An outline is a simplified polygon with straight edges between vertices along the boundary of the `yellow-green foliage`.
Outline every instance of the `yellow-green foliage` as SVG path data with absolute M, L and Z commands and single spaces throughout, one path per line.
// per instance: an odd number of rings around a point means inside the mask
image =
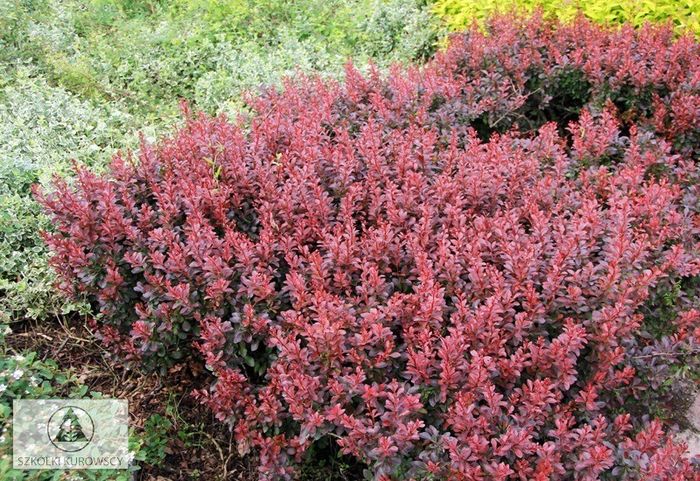
M 539 8 L 547 18 L 556 18 L 563 21 L 570 21 L 581 13 L 588 18 L 599 23 L 611 25 L 628 22 L 637 27 L 647 22 L 672 22 L 678 33 L 689 31 L 700 36 L 700 0 L 529 0 L 435 0 L 434 11 L 445 19 L 451 29 L 459 30 L 469 26 L 475 21 L 481 22 L 493 14 L 515 11 L 521 13 L 532 13 Z

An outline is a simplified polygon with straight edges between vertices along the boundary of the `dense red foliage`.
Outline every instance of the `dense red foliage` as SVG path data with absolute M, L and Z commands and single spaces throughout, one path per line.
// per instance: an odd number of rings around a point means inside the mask
M 505 19 L 494 19 L 487 34 L 476 29 L 454 37 L 449 48 L 424 68 L 414 68 L 403 74 L 397 72 L 385 82 L 377 74 L 365 79 L 355 74 L 349 76 L 343 97 L 339 101 L 344 118 L 361 125 L 371 118 L 392 128 L 403 127 L 413 120 L 436 127 L 438 131 L 450 134 L 474 127 L 485 141 L 492 132 L 504 132 L 514 126 L 525 132 L 534 130 L 547 121 L 555 121 L 563 129 L 586 104 L 600 111 L 610 101 L 616 106 L 625 131 L 634 122 L 655 130 L 673 143 L 677 150 L 691 155 L 700 140 L 700 45 L 689 36 L 674 41 L 672 31 L 650 27 L 636 32 L 629 27 L 613 31 L 601 31 L 600 27 L 584 21 L 555 29 L 549 24 L 536 19 L 523 23 Z
M 645 314 L 659 292 L 699 274 L 696 153 L 700 84 L 698 44 L 657 30 L 605 32 L 584 22 L 554 31 L 535 19 L 524 27 L 497 21 L 494 36 L 467 33 L 424 69 L 365 78 L 351 68 L 342 86 L 307 78 L 250 101 L 255 113 L 241 124 L 189 115 L 186 127 L 157 147 L 143 145 L 139 164 L 117 156 L 108 177 L 79 170 L 75 186 L 58 183 L 56 193 L 39 197 L 53 216 L 56 232 L 46 236 L 67 289 L 87 295 L 101 314 L 96 325 L 103 340 L 127 357 L 158 367 L 200 354 L 217 380 L 197 394 L 224 421 L 232 423 L 240 451 L 257 450 L 263 479 L 287 478 L 315 440 L 332 437 L 346 454 L 366 463 L 375 479 L 533 480 L 700 479 L 657 422 L 647 423 L 626 404 L 644 382 L 634 369 L 657 342 L 647 331 Z M 697 349 L 699 314 L 682 295 L 665 320 L 662 344 L 671 355 Z M 546 99 L 549 89 L 578 104 L 566 116 Z M 521 132 L 496 133 L 515 125 Z M 478 138 L 496 132 L 487 143 Z

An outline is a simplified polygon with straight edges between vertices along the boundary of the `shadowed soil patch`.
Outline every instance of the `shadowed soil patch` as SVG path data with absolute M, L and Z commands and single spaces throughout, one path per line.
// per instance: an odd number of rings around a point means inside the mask
M 141 435 L 149 418 L 154 415 L 161 415 L 172 423 L 165 436 L 164 460 L 156 465 L 141 463 L 141 469 L 135 473 L 134 481 L 189 481 L 199 479 L 210 481 L 252 480 L 258 477 L 251 460 L 238 457 L 232 435 L 226 426 L 214 419 L 209 410 L 191 397 L 193 381 L 206 375 L 201 366 L 172 368 L 165 377 L 123 367 L 109 358 L 109 353 L 102 348 L 89 331 L 83 318 L 67 321 L 62 319 L 55 322 L 26 321 L 12 325 L 14 333 L 7 338 L 9 348 L 16 353 L 33 350 L 43 360 L 52 359 L 64 370 L 69 371 L 92 392 L 98 392 L 108 397 L 126 399 L 129 403 L 130 427 Z

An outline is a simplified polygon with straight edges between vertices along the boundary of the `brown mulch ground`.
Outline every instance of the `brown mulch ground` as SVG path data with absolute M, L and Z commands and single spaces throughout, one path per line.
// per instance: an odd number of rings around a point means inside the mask
M 230 431 L 220 423 L 216 422 L 209 411 L 192 398 L 193 381 L 197 375 L 202 376 L 201 369 L 191 370 L 176 367 L 162 376 L 125 368 L 119 363 L 110 360 L 106 351 L 94 340 L 83 319 L 61 320 L 53 322 L 26 321 L 12 326 L 14 334 L 7 339 L 11 349 L 18 353 L 22 351 L 35 351 L 42 360 L 53 359 L 63 369 L 69 370 L 76 375 L 80 382 L 88 386 L 90 391 L 99 392 L 109 397 L 128 399 L 131 426 L 141 433 L 145 421 L 154 414 L 161 414 L 173 423 L 166 450 L 166 459 L 157 466 L 142 465 L 135 475 L 134 481 L 189 481 L 199 479 L 209 481 L 246 481 L 256 479 L 256 471 L 251 461 L 238 456 Z

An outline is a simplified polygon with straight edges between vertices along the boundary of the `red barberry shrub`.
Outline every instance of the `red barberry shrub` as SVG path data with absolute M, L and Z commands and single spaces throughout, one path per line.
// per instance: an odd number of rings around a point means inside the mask
M 526 19 L 494 18 L 485 31 L 474 29 L 453 38 L 449 49 L 441 53 L 426 67 L 410 69 L 406 75 L 394 75 L 385 81 L 376 74 L 364 80 L 353 72 L 345 88 L 347 95 L 340 100 L 346 118 L 363 123 L 372 113 L 384 123 L 403 125 L 412 115 L 426 110 L 437 128 L 448 133 L 474 128 L 485 141 L 493 132 L 505 132 L 515 126 L 522 131 L 532 131 L 549 121 L 556 122 L 562 129 L 577 118 L 582 107 L 587 106 L 600 110 L 610 101 L 617 107 L 624 132 L 635 122 L 653 128 L 686 154 L 697 144 L 700 127 L 700 45 L 691 36 L 675 39 L 671 29 L 648 27 L 635 31 L 630 26 L 608 32 L 589 22 L 579 21 L 567 26 L 556 26 L 537 18 Z
M 374 479 L 539 480 L 679 480 L 700 478 L 660 424 L 634 409 L 634 398 L 659 386 L 638 373 L 665 379 L 667 366 L 698 351 L 698 313 L 691 290 L 700 271 L 698 197 L 691 114 L 683 125 L 671 128 L 675 86 L 697 84 L 698 45 L 656 30 L 608 32 L 584 23 L 558 30 L 534 19 L 521 34 L 514 25 L 496 22 L 500 38 L 470 32 L 425 68 L 365 77 L 352 69 L 341 86 L 306 78 L 251 100 L 252 115 L 236 123 L 189 114 L 185 127 L 157 146 L 143 145 L 138 160 L 117 155 L 108 175 L 100 176 L 79 168 L 74 184 L 58 181 L 54 193 L 37 195 L 54 220 L 55 231 L 45 235 L 67 290 L 88 297 L 98 312 L 96 333 L 125 358 L 157 368 L 203 359 L 214 379 L 196 395 L 234 429 L 239 451 L 258 453 L 262 479 L 288 479 L 316 440 L 334 439 L 344 454 L 363 462 Z M 530 107 L 525 88 L 537 67 L 544 79 L 586 79 L 586 96 L 565 123 L 544 97 Z M 635 60 L 624 75 L 625 61 L 620 44 Z M 660 304 L 677 285 L 689 290 Z M 648 106 L 637 97 L 643 89 L 653 89 Z M 637 91 L 620 104 L 619 92 L 632 88 Z M 479 138 L 484 122 L 489 125 L 489 141 Z M 498 123 L 517 128 L 499 134 Z

